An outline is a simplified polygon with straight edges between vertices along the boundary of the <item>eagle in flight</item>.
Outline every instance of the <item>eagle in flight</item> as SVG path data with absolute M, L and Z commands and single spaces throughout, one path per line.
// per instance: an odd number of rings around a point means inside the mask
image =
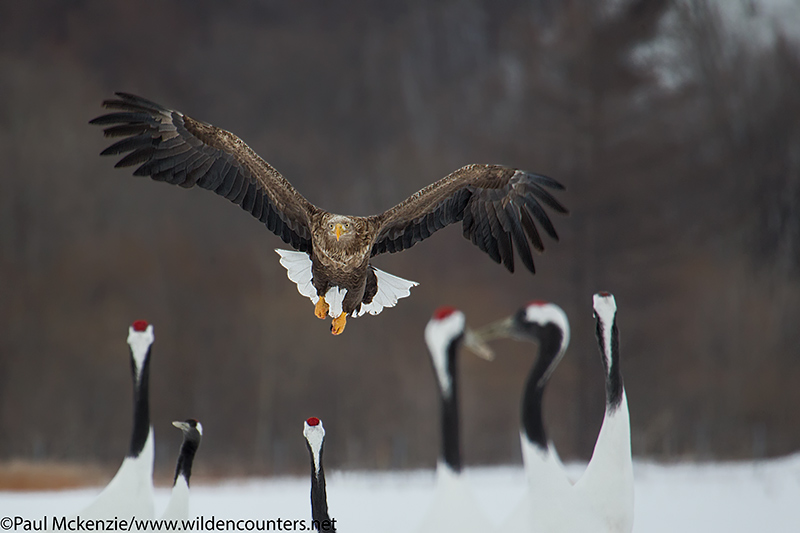
M 127 154 L 114 165 L 118 168 L 138 165 L 133 174 L 190 188 L 196 185 L 224 196 L 254 216 L 296 251 L 277 250 L 290 279 L 297 284 L 299 292 L 313 301 L 317 318 L 332 317 L 331 331 L 336 336 L 344 330 L 348 315 L 376 314 L 408 294 L 415 283 L 378 270 L 369 263 L 374 255 L 404 251 L 447 225 L 462 221 L 463 235 L 509 271 L 514 272 L 514 248 L 527 269 L 535 273 L 529 242 L 539 253 L 545 249 L 535 222 L 556 242 L 559 237 L 542 205 L 564 215 L 569 211 L 546 189 L 563 190 L 563 186 L 552 178 L 498 165 L 471 164 L 460 168 L 383 213 L 367 217 L 332 214 L 312 204 L 277 171 L 234 134 L 137 96 L 116 92 L 117 98 L 104 101 L 103 106 L 114 111 L 91 120 L 90 124 L 105 126 L 104 136 L 121 139 L 102 151 L 101 155 Z

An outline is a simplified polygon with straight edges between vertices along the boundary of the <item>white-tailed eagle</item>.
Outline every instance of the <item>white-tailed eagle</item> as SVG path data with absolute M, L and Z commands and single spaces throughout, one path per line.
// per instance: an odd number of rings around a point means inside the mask
M 388 211 L 368 217 L 337 215 L 312 205 L 276 170 L 234 134 L 144 99 L 127 93 L 116 93 L 118 98 L 104 101 L 103 106 L 117 111 L 95 118 L 89 123 L 104 126 L 105 137 L 123 137 L 100 155 L 128 154 L 116 163 L 116 167 L 138 166 L 133 174 L 189 188 L 196 185 L 224 196 L 254 216 L 297 251 L 278 250 L 283 265 L 301 293 L 313 301 L 317 318 L 332 317 L 332 334 L 343 332 L 347 315 L 376 314 L 408 294 L 414 283 L 378 270 L 370 264 L 370 258 L 381 253 L 404 251 L 447 225 L 462 221 L 463 235 L 509 271 L 514 272 L 514 248 L 528 270 L 535 272 L 530 246 L 541 253 L 544 248 L 536 223 L 553 239 L 559 239 L 543 205 L 563 215 L 568 211 L 546 189 L 564 190 L 563 186 L 552 178 L 498 165 L 469 164 L 424 188 Z

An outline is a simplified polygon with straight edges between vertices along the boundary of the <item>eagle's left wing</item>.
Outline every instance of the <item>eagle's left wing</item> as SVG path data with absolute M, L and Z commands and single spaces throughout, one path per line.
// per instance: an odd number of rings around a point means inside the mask
M 301 195 L 282 175 L 234 134 L 137 96 L 125 93 L 116 93 L 118 98 L 104 101 L 104 107 L 118 111 L 94 118 L 89 124 L 105 126 L 104 133 L 106 137 L 122 138 L 104 150 L 101 155 L 127 154 L 116 163 L 116 167 L 138 166 L 133 175 L 143 176 L 188 188 L 196 186 L 207 189 L 227 198 L 258 219 L 271 231 L 298 250 L 308 253 L 311 249 L 311 218 L 319 210 Z
M 509 271 L 514 272 L 514 246 L 523 263 L 531 272 L 535 272 L 529 241 L 537 251 L 543 251 L 544 247 L 535 223 L 536 221 L 552 239 L 558 240 L 557 234 L 542 204 L 564 215 L 569 211 L 545 189 L 563 190 L 564 186 L 552 178 L 498 165 L 467 165 L 421 190 L 390 210 L 370 218 L 377 229 L 377 237 L 372 249 L 372 255 L 397 252 L 408 248 L 449 224 L 462 221 L 463 234 L 498 263 L 502 262 Z

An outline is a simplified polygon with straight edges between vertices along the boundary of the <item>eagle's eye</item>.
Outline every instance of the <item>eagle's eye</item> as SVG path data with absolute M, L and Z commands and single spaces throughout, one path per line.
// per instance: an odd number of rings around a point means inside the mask
M 350 225 L 349 221 L 344 223 L 344 228 L 347 229 L 349 229 Z
M 331 231 L 332 229 L 333 231 L 334 225 L 333 223 L 329 223 L 328 226 L 328 227 Z

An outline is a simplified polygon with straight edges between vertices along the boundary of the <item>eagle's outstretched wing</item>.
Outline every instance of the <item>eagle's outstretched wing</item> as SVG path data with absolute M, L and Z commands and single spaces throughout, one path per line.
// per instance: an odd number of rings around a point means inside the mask
M 436 231 L 452 223 L 462 221 L 463 234 L 498 263 L 502 262 L 509 271 L 514 272 L 514 246 L 523 264 L 532 272 L 536 271 L 528 242 L 538 251 L 543 251 L 544 247 L 535 223 L 536 221 L 552 239 L 558 240 L 557 234 L 542 204 L 559 213 L 566 214 L 568 210 L 545 189 L 563 190 L 564 186 L 551 178 L 497 165 L 469 165 L 459 169 L 442 179 L 426 187 L 396 206 L 382 214 L 370 218 L 377 229 L 377 236 L 371 255 L 403 250 L 428 237 Z
M 104 130 L 105 137 L 125 137 L 104 150 L 100 155 L 113 155 L 131 152 L 116 163 L 116 167 L 138 166 L 133 175 L 144 176 L 189 188 L 196 185 L 213 191 L 237 204 L 260 220 L 272 231 L 297 250 L 306 252 L 311 250 L 311 215 L 317 208 L 307 200 L 277 171 L 261 158 L 240 139 L 231 133 L 134 95 L 117 92 L 118 98 L 104 101 L 105 108 L 121 110 L 92 119 L 91 124 L 107 126 Z

